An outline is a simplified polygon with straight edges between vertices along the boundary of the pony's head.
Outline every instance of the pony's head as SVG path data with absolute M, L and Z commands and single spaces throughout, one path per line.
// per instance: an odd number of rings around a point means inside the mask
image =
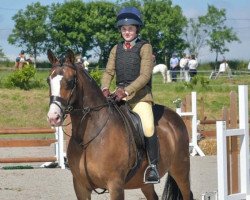
M 77 80 L 76 71 L 76 67 L 74 64 L 75 59 L 74 54 L 71 50 L 68 50 L 64 58 L 60 60 L 55 56 L 51 50 L 48 50 L 47 55 L 49 60 L 52 65 L 50 74 L 47 80 L 50 88 L 50 105 L 47 117 L 49 122 L 53 126 L 60 126 L 64 119 L 65 114 L 70 110 L 72 105 L 76 98 L 76 78 Z

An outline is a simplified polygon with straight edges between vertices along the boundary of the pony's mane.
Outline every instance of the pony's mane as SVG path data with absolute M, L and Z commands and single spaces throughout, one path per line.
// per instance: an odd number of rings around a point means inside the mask
M 91 88 L 95 90 L 96 91 L 100 91 L 101 93 L 101 90 L 97 83 L 93 78 L 94 77 L 91 77 L 89 73 L 84 69 L 83 68 L 82 66 L 76 64 L 75 66 L 76 66 L 77 77 L 81 79 L 84 79 L 90 82 L 90 85 L 94 88 Z

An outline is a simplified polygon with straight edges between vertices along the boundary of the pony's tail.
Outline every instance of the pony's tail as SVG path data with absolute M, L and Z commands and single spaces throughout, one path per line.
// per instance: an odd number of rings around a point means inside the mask
M 183 199 L 182 196 L 181 192 L 178 186 L 177 185 L 177 184 L 173 178 L 170 174 L 168 174 L 167 179 L 165 184 L 163 193 L 162 198 L 162 200 L 181 200 Z

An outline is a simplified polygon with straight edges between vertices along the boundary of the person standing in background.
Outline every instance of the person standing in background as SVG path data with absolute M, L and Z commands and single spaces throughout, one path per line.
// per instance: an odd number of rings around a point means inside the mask
M 189 59 L 189 55 L 188 55 L 184 53 L 182 58 L 180 60 L 180 64 L 179 62 L 180 68 L 180 76 L 181 80 L 185 80 L 187 83 L 189 80 L 189 72 L 188 72 L 189 70 L 188 65 Z
M 228 77 L 231 78 L 232 74 L 231 75 L 231 70 L 225 58 L 224 57 L 219 67 L 219 70 L 215 78 L 216 80 L 218 78 L 220 74 L 222 74 L 226 72 L 228 73 Z
M 223 73 L 224 72 L 228 71 L 229 67 L 229 66 L 225 58 L 224 58 L 221 63 L 219 67 L 219 72 Z
M 89 62 L 87 61 L 87 57 L 83 57 L 82 59 L 82 56 L 80 52 L 79 51 L 76 55 L 75 60 L 76 63 L 81 65 L 84 69 L 88 71 Z
M 83 60 L 83 65 L 86 71 L 87 70 L 88 71 L 89 62 L 87 61 L 87 57 L 85 57 L 83 58 L 84 62 Z
M 177 74 L 179 62 L 179 58 L 178 60 L 176 53 L 173 53 L 171 58 L 170 61 L 170 66 L 172 81 L 176 82 L 177 80 Z
M 192 57 L 191 58 L 188 63 L 189 73 L 189 74 L 192 80 L 192 76 L 193 77 L 197 75 L 197 73 L 198 62 L 194 54 L 190 56 Z
M 22 63 L 26 62 L 26 57 L 25 52 L 26 51 L 22 50 L 21 51 L 16 59 L 15 65 L 15 69 L 18 69 L 19 68 L 19 64 Z

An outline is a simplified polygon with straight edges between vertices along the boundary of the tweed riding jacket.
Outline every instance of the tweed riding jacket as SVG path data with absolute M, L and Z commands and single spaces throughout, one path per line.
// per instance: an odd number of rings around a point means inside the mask
M 153 67 L 152 52 L 152 46 L 144 41 L 138 40 L 135 45 L 130 49 L 126 49 L 128 50 L 123 49 L 124 54 L 128 53 L 129 56 L 123 56 L 130 60 L 123 66 L 119 63 L 119 59 L 122 58 L 120 52 L 119 48 L 121 47 L 121 44 L 115 45 L 112 49 L 110 53 L 107 65 L 101 81 L 101 88 L 109 88 L 111 82 L 114 76 L 118 74 L 118 78 L 116 82 L 118 84 L 121 82 L 126 82 L 130 83 L 123 85 L 126 92 L 130 95 L 126 98 L 128 102 L 133 104 L 141 101 L 148 102 L 153 102 L 151 87 L 151 80 Z M 123 72 L 125 76 L 119 73 L 122 67 L 124 67 Z M 137 56 L 134 54 L 131 58 L 129 55 L 131 55 L 131 52 L 137 52 Z M 131 66 L 134 73 L 131 72 Z

